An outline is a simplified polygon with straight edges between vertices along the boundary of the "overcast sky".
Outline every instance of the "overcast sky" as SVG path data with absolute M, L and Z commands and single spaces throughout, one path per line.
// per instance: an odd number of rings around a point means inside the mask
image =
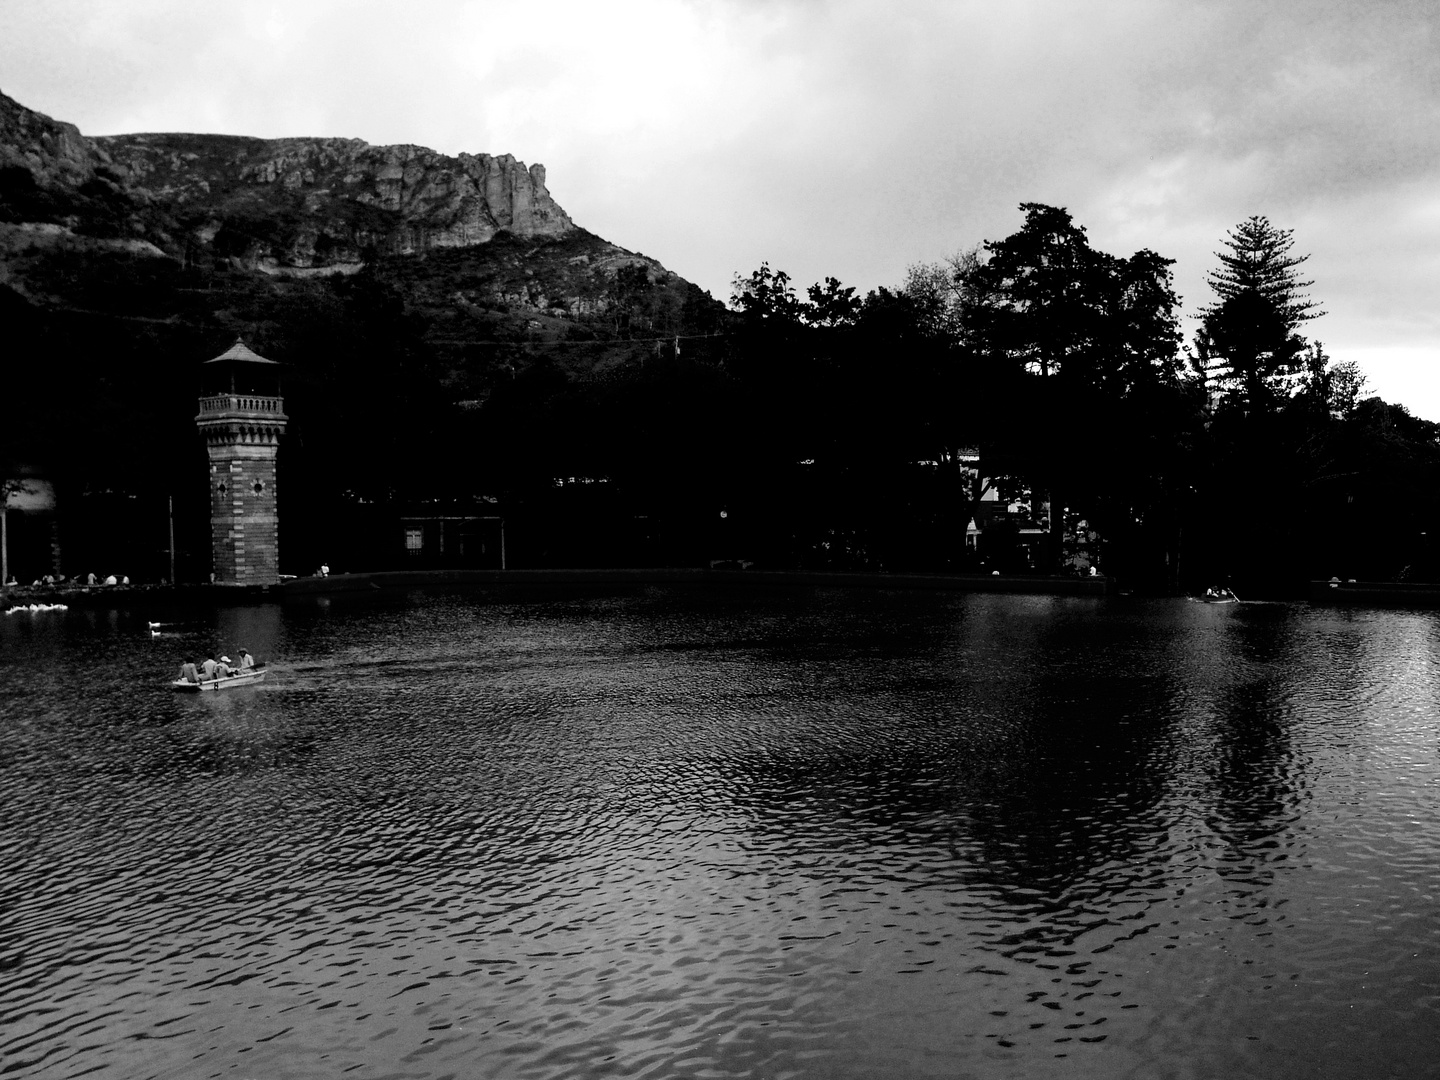
M 1210 299 L 1204 280 L 1226 230 L 1253 213 L 1291 230 L 1327 315 L 1307 328 L 1336 360 L 1358 360 L 1375 392 L 1440 422 L 1440 4 L 1430 0 L 1294 0 L 1034 0 L 699 0 L 519 3 L 334 0 L 0 0 L 0 91 L 87 134 L 163 131 L 362 138 L 374 144 L 415 143 L 449 153 L 506 153 L 547 167 L 550 192 L 579 225 L 663 264 L 726 300 L 732 277 L 767 261 L 804 285 L 831 274 L 861 290 L 902 283 L 906 268 L 1018 229 L 1022 200 L 1066 206 L 1099 248 L 1122 256 L 1147 246 L 1172 259 L 1188 316 Z

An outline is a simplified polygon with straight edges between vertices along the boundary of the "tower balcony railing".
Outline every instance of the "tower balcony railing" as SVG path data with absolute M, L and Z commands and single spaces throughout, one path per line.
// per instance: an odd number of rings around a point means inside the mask
M 283 398 L 278 396 L 265 396 L 249 394 L 222 394 L 199 398 L 200 413 L 197 419 L 218 418 L 218 414 L 239 415 L 249 418 L 267 418 L 279 420 L 286 419 L 282 410 Z

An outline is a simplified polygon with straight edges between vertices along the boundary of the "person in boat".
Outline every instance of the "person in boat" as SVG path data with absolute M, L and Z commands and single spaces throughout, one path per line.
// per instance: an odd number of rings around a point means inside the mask
M 193 662 L 187 661 L 181 664 L 179 679 L 181 681 L 193 684 L 200 682 L 199 670 Z
M 217 672 L 218 666 L 216 661 L 211 657 L 204 660 L 200 666 L 203 681 L 212 681 L 217 678 Z
M 245 649 L 241 648 L 238 653 L 239 657 L 238 667 L 241 674 L 247 673 L 254 669 L 255 665 L 255 661 L 252 655 Z
M 233 670 L 230 666 L 231 662 L 229 657 L 222 655 L 216 669 L 216 678 L 227 678 L 234 674 Z

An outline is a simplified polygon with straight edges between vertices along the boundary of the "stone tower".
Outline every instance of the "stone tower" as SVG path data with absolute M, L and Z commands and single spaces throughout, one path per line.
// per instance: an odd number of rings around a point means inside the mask
M 204 364 L 197 425 L 205 441 L 209 459 L 213 576 L 217 583 L 249 585 L 275 584 L 279 581 L 276 461 L 279 440 L 286 426 L 278 374 L 281 365 L 257 355 L 239 340 L 229 350 Z

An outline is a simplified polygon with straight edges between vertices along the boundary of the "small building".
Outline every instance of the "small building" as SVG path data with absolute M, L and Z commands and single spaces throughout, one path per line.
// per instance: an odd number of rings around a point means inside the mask
M 413 569 L 465 568 L 472 569 L 507 569 L 503 518 L 493 515 L 416 513 L 399 518 L 401 548 L 405 567 Z
M 966 527 L 966 548 L 971 555 L 984 560 L 986 566 L 1013 572 L 1033 571 L 1046 567 L 1046 546 L 1049 540 L 1051 508 L 1048 501 L 1027 487 L 1004 477 L 986 476 L 982 469 L 979 449 L 967 448 L 958 453 L 961 469 L 972 495 Z

